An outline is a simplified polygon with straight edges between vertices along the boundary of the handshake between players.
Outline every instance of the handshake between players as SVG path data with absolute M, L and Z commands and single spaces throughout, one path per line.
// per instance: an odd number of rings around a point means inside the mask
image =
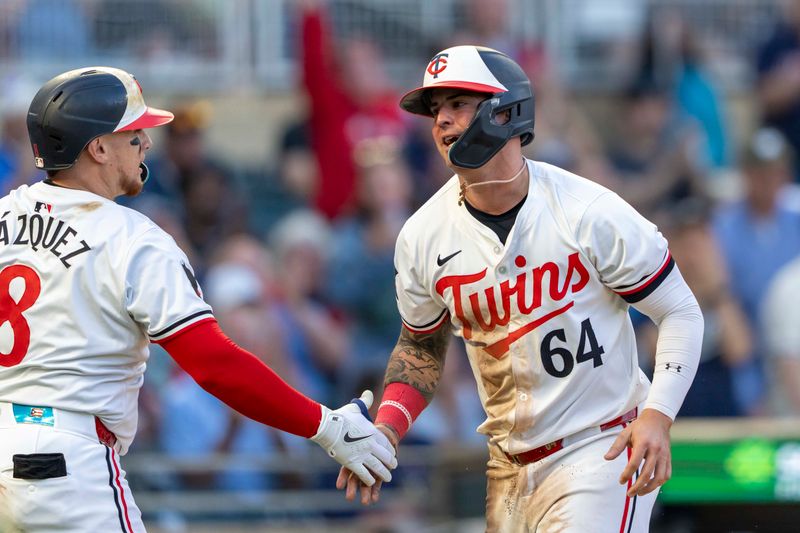
M 357 476 L 364 485 L 371 487 L 377 481 L 372 474 L 376 475 L 380 481 L 389 482 L 392 478 L 390 470 L 396 467 L 395 449 L 386 436 L 371 423 L 368 412 L 373 400 L 373 393 L 368 390 L 363 392 L 361 397 L 336 410 L 330 410 L 322 405 L 322 416 L 318 431 L 311 439 L 322 447 L 328 454 L 345 468 Z

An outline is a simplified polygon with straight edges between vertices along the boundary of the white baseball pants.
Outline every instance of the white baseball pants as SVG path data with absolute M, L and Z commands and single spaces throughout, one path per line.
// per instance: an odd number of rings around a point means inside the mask
M 116 451 L 99 442 L 94 425 L 94 417 L 75 413 L 63 416 L 55 409 L 55 422 L 52 426 L 17 422 L 11 410 L 11 404 L 0 402 L 0 532 L 42 533 L 55 531 L 76 533 L 103 532 L 145 533 L 140 512 L 133 499 Z M 66 475 L 59 475 L 59 464 L 65 465 Z M 58 455 L 63 453 L 63 462 Z
M 628 486 L 619 484 L 619 478 L 628 460 L 625 451 L 613 461 L 607 461 L 603 457 L 622 429 L 617 427 L 575 443 L 539 461 L 521 466 L 511 463 L 497 446 L 490 446 L 490 459 L 487 466 L 487 531 L 494 533 L 587 533 L 646 533 L 649 529 L 650 517 L 658 490 L 641 497 L 627 498 L 626 493 Z

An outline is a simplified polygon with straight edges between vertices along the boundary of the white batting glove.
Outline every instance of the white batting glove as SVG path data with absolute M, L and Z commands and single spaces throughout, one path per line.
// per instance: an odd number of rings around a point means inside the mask
M 322 405 L 322 418 L 317 432 L 311 439 L 322 447 L 335 460 L 358 476 L 366 485 L 371 486 L 376 482 L 370 470 L 386 483 L 393 479 L 389 471 L 397 466 L 394 448 L 384 434 L 375 428 L 367 412 L 373 401 L 373 393 L 367 389 L 360 397 L 333 411 Z

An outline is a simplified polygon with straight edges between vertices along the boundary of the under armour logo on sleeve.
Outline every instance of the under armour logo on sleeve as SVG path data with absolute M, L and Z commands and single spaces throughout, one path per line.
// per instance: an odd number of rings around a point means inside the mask
M 680 374 L 682 367 L 683 366 L 679 365 L 670 363 L 666 363 L 665 365 L 665 369 L 668 370 L 673 370 Z

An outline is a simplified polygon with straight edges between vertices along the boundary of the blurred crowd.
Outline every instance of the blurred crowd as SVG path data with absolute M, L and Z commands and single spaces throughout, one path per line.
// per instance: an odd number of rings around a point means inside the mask
M 149 158 L 152 178 L 141 196 L 121 202 L 148 215 L 172 235 L 189 256 L 206 297 L 223 328 L 238 344 L 258 355 L 296 388 L 329 405 L 339 405 L 369 386 L 379 398 L 386 361 L 401 326 L 395 305 L 393 258 L 395 239 L 405 219 L 451 176 L 429 143 L 429 122 L 401 113 L 397 103 L 403 90 L 382 67 L 388 51 L 364 36 L 336 36 L 324 1 L 298 0 L 291 18 L 298 43 L 298 91 L 303 93 L 304 110 L 282 128 L 273 165 L 268 168 L 242 168 L 211 155 L 206 137 L 213 110 L 205 100 L 174 103 L 175 118 Z M 456 44 L 483 44 L 511 54 L 529 73 L 536 95 L 536 137 L 526 154 L 533 159 L 552 163 L 611 188 L 658 225 L 669 241 L 671 252 L 702 307 L 706 323 L 700 370 L 679 416 L 800 416 L 800 231 L 800 1 L 793 0 L 748 58 L 752 73 L 745 100 L 752 121 L 736 121 L 732 101 L 714 77 L 700 34 L 676 9 L 649 10 L 630 78 L 613 98 L 613 112 L 590 114 L 584 101 L 567 87 L 558 66 L 539 43 L 516 41 L 506 29 L 511 15 L 505 0 L 463 0 L 464 30 L 430 46 L 430 52 Z M 278 451 L 305 453 L 305 442 L 239 417 L 207 394 L 154 346 L 142 398 L 140 430 L 133 450 L 157 450 L 180 457 L 220 452 L 268 454 Z M 453 342 L 440 392 L 409 434 L 408 443 L 481 443 L 475 429 L 483 417 L 468 363 L 460 343 Z M 24 117 L 36 85 L 15 77 L 0 89 L 0 188 L 3 192 L 41 178 L 33 170 Z M 203 473 L 157 481 L 175 487 L 249 489 L 314 485 L 323 481 L 236 471 L 217 475 Z M 641 367 L 650 373 L 657 332 L 650 320 L 631 311 L 639 339 Z
M 127 56 L 162 61 L 179 61 L 191 56 L 213 57 L 218 54 L 217 43 L 219 38 L 212 22 L 214 11 L 208 1 L 140 0 L 136 2 L 125 0 L 3 0 L 0 4 L 0 57 L 49 62 L 78 61 L 97 55 L 98 51 L 121 57 Z

